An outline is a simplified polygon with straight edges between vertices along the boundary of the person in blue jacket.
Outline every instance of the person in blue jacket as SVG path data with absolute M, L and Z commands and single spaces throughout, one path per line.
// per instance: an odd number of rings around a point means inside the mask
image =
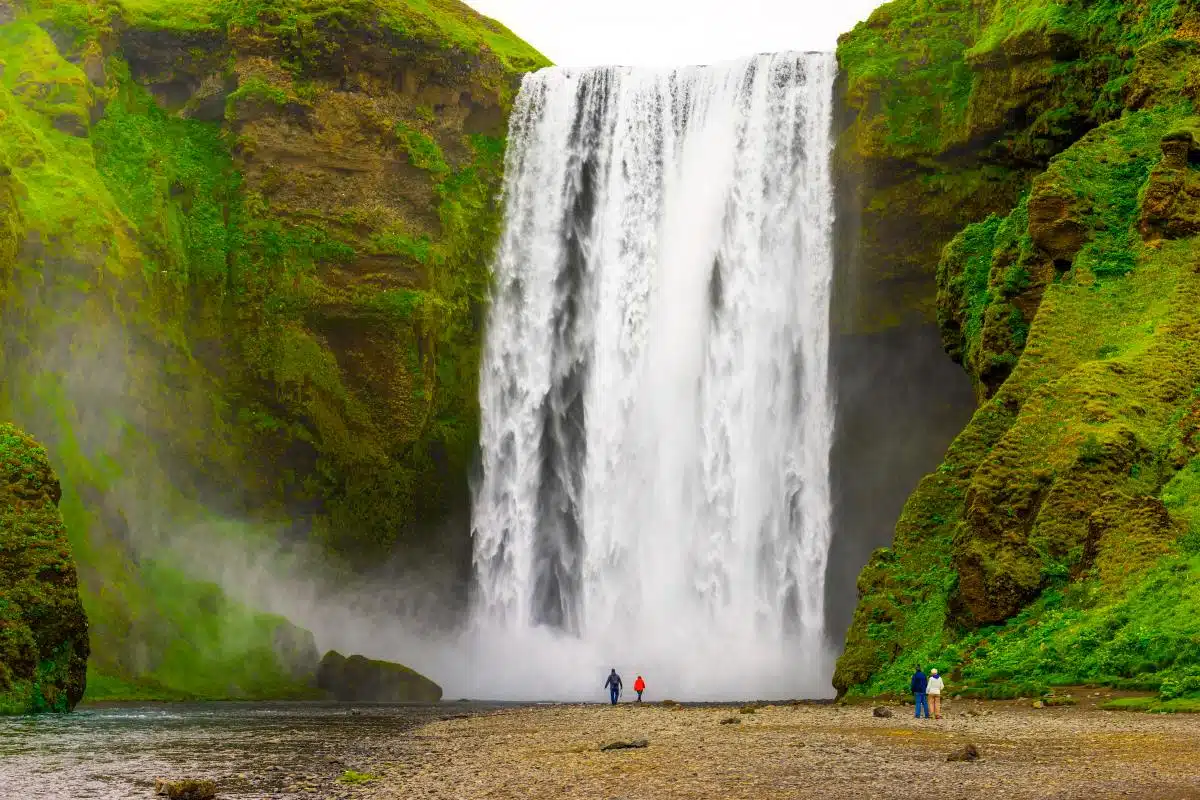
M 914 674 L 911 679 L 910 686 L 911 691 L 914 697 L 915 713 L 915 718 L 921 718 L 922 714 L 922 709 L 924 709 L 924 718 L 929 719 L 930 715 L 927 696 L 928 678 L 923 672 L 920 666 L 918 665 Z
M 604 685 L 610 692 L 611 704 L 615 706 L 619 699 L 622 687 L 622 680 L 613 667 Z

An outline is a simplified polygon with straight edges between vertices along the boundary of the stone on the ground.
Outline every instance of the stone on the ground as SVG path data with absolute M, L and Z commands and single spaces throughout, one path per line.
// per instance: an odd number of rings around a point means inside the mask
M 947 762 L 972 762 L 976 760 L 980 757 L 977 747 L 973 744 L 966 744 L 965 746 L 947 755 Z
M 317 674 L 317 686 L 338 701 L 352 702 L 406 703 L 411 702 L 438 702 L 442 696 L 442 688 L 424 676 L 402 665 L 384 661 L 368 659 L 360 654 L 347 658 L 335 651 L 330 651 L 322 658 Z
M 641 740 L 625 741 L 618 741 L 607 744 L 600 748 L 601 751 L 609 751 L 631 749 L 643 749 L 648 747 L 648 740 L 642 739 Z
M 741 724 L 741 719 L 737 717 L 728 717 L 721 720 L 720 723 L 722 725 Z
M 211 800 L 217 796 L 216 787 L 212 780 L 183 779 L 172 780 L 160 778 L 155 780 L 155 791 L 157 795 L 166 797 L 170 800 Z
M 873 716 L 877 718 L 889 718 L 893 717 L 893 713 L 891 709 L 883 706 L 873 708 Z

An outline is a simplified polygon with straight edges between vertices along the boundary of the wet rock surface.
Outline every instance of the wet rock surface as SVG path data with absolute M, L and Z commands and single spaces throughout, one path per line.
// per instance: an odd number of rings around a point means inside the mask
M 915 792 L 927 797 L 972 798 L 1200 797 L 1200 728 L 1194 717 L 1106 712 L 1090 707 L 1031 709 L 1028 704 L 946 701 L 946 720 L 874 719 L 864 706 L 767 706 L 734 727 L 719 724 L 733 708 L 684 706 L 679 712 L 652 706 L 568 706 L 500 711 L 466 720 L 438 721 L 415 732 L 409 743 L 414 752 L 371 787 L 371 797 L 444 799 L 465 797 L 658 800 L 718 798 L 911 798 Z M 653 747 L 614 755 L 597 750 L 605 741 L 651 739 Z M 947 762 L 947 753 L 976 754 L 973 763 Z

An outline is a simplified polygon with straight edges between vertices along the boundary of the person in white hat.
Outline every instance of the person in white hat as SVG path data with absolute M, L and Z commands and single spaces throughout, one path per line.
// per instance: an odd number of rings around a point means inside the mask
M 927 693 L 929 702 L 930 710 L 935 719 L 942 719 L 940 697 L 944 687 L 944 683 L 936 668 L 930 670 L 930 676 L 927 685 Z

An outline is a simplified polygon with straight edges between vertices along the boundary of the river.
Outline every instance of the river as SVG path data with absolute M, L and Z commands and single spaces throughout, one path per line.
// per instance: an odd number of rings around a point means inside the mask
M 217 783 L 222 798 L 350 797 L 356 794 L 354 788 L 337 780 L 348 770 L 368 773 L 417 749 L 405 733 L 424 723 L 443 717 L 488 710 L 488 706 L 467 703 L 417 706 L 355 706 L 313 703 L 205 703 L 201 704 L 129 705 L 84 709 L 62 716 L 0 718 L 0 798 L 7 800 L 113 800 L 152 796 L 155 777 L 209 778 Z

